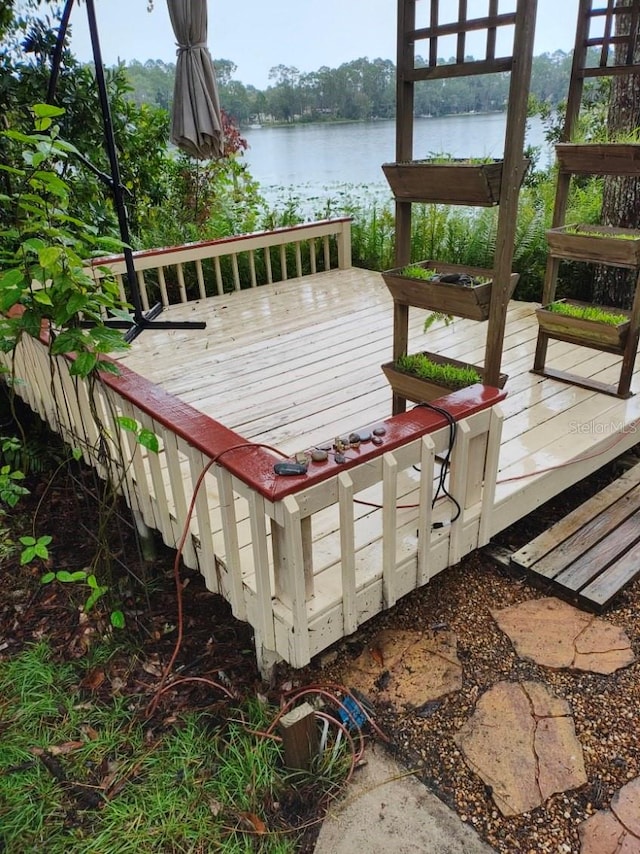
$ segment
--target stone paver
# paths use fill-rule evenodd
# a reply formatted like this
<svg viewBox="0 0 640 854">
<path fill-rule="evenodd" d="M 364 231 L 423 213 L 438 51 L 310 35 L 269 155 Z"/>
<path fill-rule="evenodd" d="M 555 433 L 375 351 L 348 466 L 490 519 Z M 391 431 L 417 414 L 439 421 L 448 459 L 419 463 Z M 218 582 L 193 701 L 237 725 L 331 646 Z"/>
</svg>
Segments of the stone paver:
<svg viewBox="0 0 640 854">
<path fill-rule="evenodd" d="M 455 634 L 447 630 L 430 632 L 382 630 L 369 644 L 359 657 L 352 662 L 342 674 L 343 683 L 379 700 L 387 701 L 397 706 L 419 707 L 430 701 L 434 701 L 461 688 L 462 680 L 462 668 L 457 656 L 457 643 Z"/>
<path fill-rule="evenodd" d="M 514 683 L 501 681 L 480 697 L 473 715 L 463 726 L 454 738 L 468 765 L 490 789 L 494 800 L 503 815 L 508 816 L 527 812 L 541 805 L 553 794 L 579 787 L 587 781 L 581 746 L 576 736 L 573 719 L 567 702 L 553 695 L 544 684 L 533 682 Z"/>
<path fill-rule="evenodd" d="M 621 788 L 612 799 L 610 809 L 600 811 L 582 823 L 578 829 L 581 843 L 580 854 L 640 854 L 640 776 Z"/>
<path fill-rule="evenodd" d="M 510 639 L 518 655 L 541 665 L 559 669 L 566 668 L 594 672 L 607 675 L 636 661 L 629 638 L 624 630 L 600 618 L 582 611 L 554 597 L 548 597 L 529 601 L 500 610 L 490 612 L 498 626 Z"/>
</svg>

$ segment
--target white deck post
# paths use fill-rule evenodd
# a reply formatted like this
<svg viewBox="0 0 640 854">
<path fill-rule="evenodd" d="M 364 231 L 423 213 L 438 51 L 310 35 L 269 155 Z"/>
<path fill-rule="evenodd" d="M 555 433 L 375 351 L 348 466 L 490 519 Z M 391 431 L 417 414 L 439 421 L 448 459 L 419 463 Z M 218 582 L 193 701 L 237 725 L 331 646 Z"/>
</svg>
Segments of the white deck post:
<svg viewBox="0 0 640 854">
<path fill-rule="evenodd" d="M 429 554 L 432 532 L 432 510 L 435 456 L 435 443 L 429 435 L 425 435 L 422 440 L 421 447 L 421 461 L 420 466 L 421 472 L 418 523 L 417 586 L 422 586 L 430 580 Z"/>
<path fill-rule="evenodd" d="M 390 608 L 395 604 L 397 597 L 396 593 L 397 527 L 397 487 L 398 465 L 396 458 L 392 453 L 385 453 L 383 457 L 383 571 L 382 587 L 384 608 Z"/>
<path fill-rule="evenodd" d="M 353 481 L 348 473 L 344 472 L 338 475 L 338 496 L 339 506 L 341 574 L 343 623 L 343 628 L 345 636 L 353 633 L 358 627 L 358 616 L 356 596 L 356 583 L 354 519 L 354 488 Z"/>
<path fill-rule="evenodd" d="M 478 547 L 482 547 L 489 542 L 493 532 L 493 524 L 495 497 L 499 463 L 500 448 L 504 415 L 502 408 L 497 404 L 491 409 L 490 423 L 485 462 L 484 479 L 478 542 Z"/>
<path fill-rule="evenodd" d="M 302 519 L 299 504 L 293 496 L 286 496 L 282 502 L 284 513 L 284 552 L 283 556 L 288 584 L 292 622 L 292 634 L 290 638 L 291 664 L 295 667 L 302 667 L 310 662 L 309 636 L 306 602 L 305 568 Z"/>
<path fill-rule="evenodd" d="M 251 540 L 255 570 L 256 596 L 257 600 L 254 626 L 256 651 L 259 667 L 268 666 L 266 662 L 275 654 L 276 647 L 273 608 L 271 598 L 272 593 L 267 543 L 267 535 L 264 500 L 257 492 L 249 491 L 248 498 L 251 533 Z"/>
<path fill-rule="evenodd" d="M 231 474 L 221 466 L 216 465 L 215 474 L 217 479 L 222 527 L 225 549 L 225 565 L 230 578 L 230 585 L 227 594 L 235 617 L 240 620 L 247 620 L 247 615 L 242 576 L 242 566 L 240 557 L 238 535 L 238 525 Z"/>
<path fill-rule="evenodd" d="M 463 419 L 457 423 L 456 439 L 452 454 L 450 474 L 449 491 L 460 507 L 460 513 L 457 519 L 450 526 L 449 555 L 449 565 L 454 566 L 461 560 L 463 554 L 462 547 L 462 535 L 466 519 L 467 495 L 467 475 L 470 462 L 469 456 L 471 447 L 471 429 L 467 421 Z"/>
<path fill-rule="evenodd" d="M 343 222 L 337 236 L 338 262 L 339 269 L 349 269 L 352 265 L 351 230 L 351 222 Z"/>
</svg>

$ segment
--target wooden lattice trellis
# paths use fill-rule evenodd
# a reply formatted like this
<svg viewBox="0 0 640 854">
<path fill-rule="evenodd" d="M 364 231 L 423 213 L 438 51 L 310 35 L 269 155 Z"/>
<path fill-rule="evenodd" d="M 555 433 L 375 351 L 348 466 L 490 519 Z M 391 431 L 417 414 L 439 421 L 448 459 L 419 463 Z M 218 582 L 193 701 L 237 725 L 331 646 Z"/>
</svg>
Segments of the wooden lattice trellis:
<svg viewBox="0 0 640 854">
<path fill-rule="evenodd" d="M 470 17 L 468 0 L 458 0 L 456 20 L 448 21 L 445 16 L 453 4 L 432 0 L 398 0 L 396 160 L 399 164 L 413 161 L 414 113 L 414 87 L 417 82 L 486 74 L 510 73 L 510 79 L 497 230 L 492 292 L 484 364 L 484 381 L 498 385 L 507 309 L 511 290 L 511 277 L 519 191 L 525 167 L 523 157 L 537 0 L 488 0 L 488 15 Z M 414 201 L 457 203 L 434 196 L 406 193 L 402 199 L 396 191 L 396 266 L 400 267 L 410 262 L 411 234 L 411 206 Z M 397 301 L 394 305 L 394 359 L 407 351 L 408 306 Z M 441 61 L 442 41 L 453 38 L 456 42 L 455 61 Z M 474 47 L 484 41 L 484 53 L 477 59 L 468 58 L 467 51 L 472 36 Z M 394 395 L 394 411 L 401 411 L 406 403 L 399 395 Z M 504 42 L 509 44 L 508 53 L 499 55 Z M 424 44 L 426 59 L 421 58 L 420 49 Z"/>
</svg>

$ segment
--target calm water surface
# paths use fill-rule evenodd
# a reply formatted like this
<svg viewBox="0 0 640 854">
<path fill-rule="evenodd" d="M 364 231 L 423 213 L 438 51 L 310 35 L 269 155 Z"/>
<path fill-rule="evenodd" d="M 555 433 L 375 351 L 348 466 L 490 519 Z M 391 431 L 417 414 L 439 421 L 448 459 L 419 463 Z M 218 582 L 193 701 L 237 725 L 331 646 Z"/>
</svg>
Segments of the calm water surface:
<svg viewBox="0 0 640 854">
<path fill-rule="evenodd" d="M 395 122 L 390 120 L 362 123 L 318 124 L 254 128 L 243 131 L 250 147 L 244 156 L 252 174 L 260 183 L 265 194 L 270 201 L 290 195 L 317 200 L 348 192 L 357 197 L 371 193 L 382 198 L 391 197 L 380 164 L 394 160 L 395 142 Z M 503 154 L 506 117 L 505 113 L 415 119 L 414 155 L 417 160 L 438 153 L 448 153 L 455 157 L 499 157 Z M 545 143 L 541 121 L 537 116 L 528 121 L 526 144 L 544 146 L 541 163 L 546 164 L 550 155 Z"/>
</svg>

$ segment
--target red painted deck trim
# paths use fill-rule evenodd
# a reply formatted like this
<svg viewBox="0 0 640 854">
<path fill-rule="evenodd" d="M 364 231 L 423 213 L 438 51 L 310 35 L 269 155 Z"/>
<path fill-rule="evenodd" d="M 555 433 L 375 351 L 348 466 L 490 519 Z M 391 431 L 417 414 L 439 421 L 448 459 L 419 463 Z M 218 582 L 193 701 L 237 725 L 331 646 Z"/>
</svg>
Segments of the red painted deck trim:
<svg viewBox="0 0 640 854">
<path fill-rule="evenodd" d="M 404 413 L 384 419 L 377 423 L 387 429 L 381 446 L 369 442 L 347 452 L 347 462 L 338 465 L 332 458 L 322 463 L 311 462 L 305 476 L 279 476 L 274 473 L 273 464 L 283 459 L 262 445 L 255 444 L 184 402 L 122 364 L 117 363 L 121 376 L 104 373 L 100 375 L 103 383 L 157 422 L 211 459 L 219 459 L 219 464 L 267 499 L 276 501 L 335 476 L 340 472 L 375 458 L 447 425 L 447 418 L 426 407 L 416 407 Z M 433 403 L 446 410 L 458 421 L 499 403 L 507 396 L 504 390 L 478 384 L 443 396 Z M 40 339 L 43 346 L 48 346 L 48 329 L 43 326 Z M 76 357 L 71 354 L 66 357 L 72 360 Z"/>
<path fill-rule="evenodd" d="M 133 251 L 133 259 L 162 257 L 162 256 L 187 249 L 245 242 L 249 240 L 265 236 L 299 232 L 303 232 L 319 226 L 348 222 L 352 221 L 353 217 L 338 217 L 330 219 L 319 220 L 308 223 L 255 232 L 216 239 L 148 250 Z M 98 267 L 124 261 L 124 255 L 119 255 L 96 258 L 90 261 L 90 267 Z"/>
<path fill-rule="evenodd" d="M 310 463 L 307 474 L 293 477 L 276 475 L 273 469 L 274 463 L 282 459 L 263 446 L 250 441 L 170 394 L 124 366 L 119 364 L 121 376 L 102 375 L 104 382 L 137 407 L 210 458 L 219 458 L 219 463 L 246 484 L 269 500 L 276 501 L 335 476 L 340 470 L 346 470 L 374 458 L 447 425 L 447 419 L 442 415 L 421 406 L 396 416 L 391 416 L 378 423 L 386 428 L 382 446 L 364 442 L 357 450 L 348 450 L 346 464 L 337 464 L 332 458 L 322 463 Z M 506 397 L 506 392 L 489 386 L 476 385 L 445 396 L 434 402 L 459 420 L 491 407 Z"/>
<path fill-rule="evenodd" d="M 260 449 L 241 449 L 226 456 L 222 464 L 235 475 L 267 498 L 276 501 L 335 476 L 340 473 L 384 454 L 447 425 L 446 417 L 425 407 L 417 407 L 402 414 L 389 417 L 369 426 L 384 426 L 387 432 L 383 437 L 383 445 L 377 446 L 370 442 L 364 443 L 357 449 L 349 449 L 345 454 L 347 462 L 338 464 L 330 457 L 328 461 L 319 463 L 310 462 L 307 473 L 300 476 L 277 476 L 273 470 L 273 457 Z M 442 397 L 433 403 L 446 410 L 458 421 L 497 404 L 506 397 L 506 391 L 488 386 L 476 385 Z"/>
</svg>

